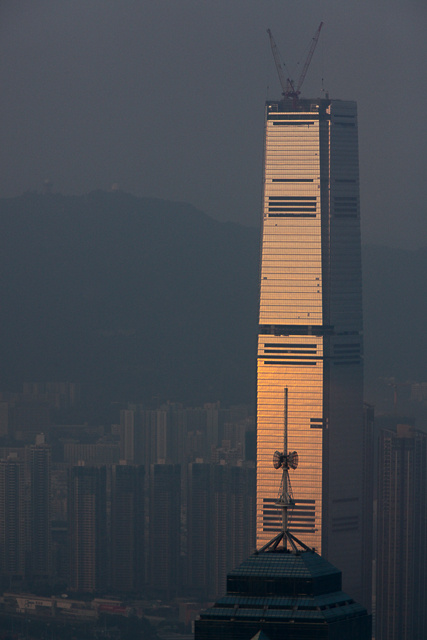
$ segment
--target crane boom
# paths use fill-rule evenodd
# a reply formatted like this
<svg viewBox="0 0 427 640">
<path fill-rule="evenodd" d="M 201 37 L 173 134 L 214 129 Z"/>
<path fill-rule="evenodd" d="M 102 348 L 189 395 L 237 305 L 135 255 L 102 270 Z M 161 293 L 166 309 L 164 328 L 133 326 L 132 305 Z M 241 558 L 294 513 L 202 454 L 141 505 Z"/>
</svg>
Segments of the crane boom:
<svg viewBox="0 0 427 640">
<path fill-rule="evenodd" d="M 284 98 L 292 98 L 294 103 L 294 107 L 296 107 L 301 88 L 303 83 L 317 44 L 323 24 L 323 22 L 321 22 L 314 36 L 301 74 L 296 88 L 295 88 L 291 79 L 286 79 L 283 70 L 278 50 L 272 34 L 271 29 L 266 29 L 270 39 L 270 43 L 277 71 L 282 88 Z"/>
<path fill-rule="evenodd" d="M 272 34 L 271 29 L 266 29 L 270 39 L 270 43 L 275 63 L 280 82 L 282 87 L 283 94 L 285 97 L 288 93 L 289 85 L 290 84 L 293 90 L 292 84 L 290 80 L 286 80 L 281 63 L 279 53 Z"/>
<path fill-rule="evenodd" d="M 323 22 L 321 22 L 312 41 L 308 55 L 306 60 L 300 77 L 297 85 L 296 92 L 299 96 L 300 90 L 305 79 L 306 74 L 315 50 L 320 34 L 323 24 Z"/>
</svg>

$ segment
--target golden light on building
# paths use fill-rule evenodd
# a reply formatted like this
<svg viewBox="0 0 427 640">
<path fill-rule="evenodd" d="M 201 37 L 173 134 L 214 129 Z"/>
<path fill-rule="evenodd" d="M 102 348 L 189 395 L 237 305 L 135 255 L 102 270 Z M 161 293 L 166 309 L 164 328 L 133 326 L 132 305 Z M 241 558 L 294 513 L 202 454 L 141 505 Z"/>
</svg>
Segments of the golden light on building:
<svg viewBox="0 0 427 640">
<path fill-rule="evenodd" d="M 290 530 L 343 571 L 344 587 L 353 597 L 362 599 L 362 525 L 363 517 L 362 482 L 363 420 L 362 312 L 357 116 L 356 103 L 336 100 L 285 100 L 266 103 L 264 168 L 264 188 L 258 352 L 257 441 L 257 543 L 260 548 L 280 529 L 281 514 L 274 503 L 278 480 L 270 460 L 283 439 L 285 388 L 288 395 L 288 446 L 299 453 L 300 465 L 293 489 L 296 501 L 291 517 Z"/>
</svg>

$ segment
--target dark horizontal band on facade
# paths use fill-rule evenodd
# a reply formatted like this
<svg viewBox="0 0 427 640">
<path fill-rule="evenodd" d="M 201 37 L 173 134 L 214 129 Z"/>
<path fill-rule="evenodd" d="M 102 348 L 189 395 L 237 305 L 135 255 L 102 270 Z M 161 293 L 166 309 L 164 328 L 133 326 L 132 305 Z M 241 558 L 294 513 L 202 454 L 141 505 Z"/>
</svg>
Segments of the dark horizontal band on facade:
<svg viewBox="0 0 427 640">
<path fill-rule="evenodd" d="M 264 361 L 263 364 L 266 365 L 271 365 L 280 366 L 284 365 L 289 366 L 316 366 L 318 362 L 291 362 L 285 361 L 287 362 L 279 361 Z"/>
<path fill-rule="evenodd" d="M 292 533 L 304 532 L 305 533 L 313 533 L 316 531 L 315 530 L 312 525 L 308 525 L 305 527 L 302 525 L 298 525 L 297 527 L 289 526 L 289 532 Z M 282 529 L 281 527 L 263 527 L 263 532 L 269 532 L 273 533 L 275 532 L 279 533 L 283 530 Z"/>
<path fill-rule="evenodd" d="M 281 183 L 303 183 L 314 182 L 314 179 L 272 179 L 272 182 Z"/>
<path fill-rule="evenodd" d="M 317 348 L 317 344 L 293 343 L 288 343 L 284 344 L 280 343 L 265 343 L 263 348 L 268 348 L 272 347 L 277 348 L 300 348 L 313 349 Z M 354 345 L 347 345 L 350 346 L 356 346 Z"/>
<path fill-rule="evenodd" d="M 315 518 L 301 517 L 295 517 L 293 513 L 291 511 L 289 515 L 290 525 L 295 524 L 297 524 L 301 526 L 304 526 L 303 522 L 304 523 L 311 523 L 313 526 L 315 523 Z"/>
<path fill-rule="evenodd" d="M 259 335 L 291 336 L 296 335 L 311 335 L 316 336 L 333 335 L 334 331 L 334 325 L 259 325 Z"/>
<path fill-rule="evenodd" d="M 273 201 L 277 200 L 282 201 L 316 201 L 318 197 L 314 196 L 269 196 L 269 201 Z"/>
<path fill-rule="evenodd" d="M 265 348 L 264 350 L 264 354 L 271 354 L 275 353 L 282 354 L 308 354 L 306 353 L 312 354 L 316 354 L 318 350 L 314 349 L 282 349 L 269 349 Z M 353 353 L 353 351 L 351 352 L 347 352 L 347 351 L 343 353 Z"/>
<path fill-rule="evenodd" d="M 273 122 L 273 126 L 307 126 L 314 125 L 314 121 L 306 121 L 296 122 L 289 121 L 285 122 Z"/>
<path fill-rule="evenodd" d="M 309 203 L 311 202 L 303 203 L 284 203 L 277 202 L 268 204 L 273 205 L 268 207 L 268 212 L 316 212 L 316 207 L 315 203 Z"/>
<path fill-rule="evenodd" d="M 315 513 L 315 507 L 309 507 L 295 506 L 295 505 L 289 508 L 293 518 L 293 516 L 297 517 L 304 516 L 314 517 Z M 281 507 L 279 506 L 271 506 L 263 508 L 263 519 L 275 519 L 277 520 L 281 518 L 281 513 L 280 515 Z"/>
<path fill-rule="evenodd" d="M 278 356 L 258 356 L 258 360 L 263 360 L 263 364 L 267 365 L 288 366 L 315 366 L 319 363 L 325 361 L 332 361 L 332 364 L 337 365 L 348 365 L 361 364 L 361 359 L 345 361 L 338 361 L 333 357 L 312 357 L 316 360 L 313 362 L 307 362 L 308 356 L 306 360 L 297 360 L 298 356 L 288 356 L 289 360 L 286 359 L 286 357 Z M 265 361 L 264 358 L 279 358 L 275 360 L 270 359 Z"/>
<path fill-rule="evenodd" d="M 287 121 L 291 120 L 294 121 L 301 120 L 305 120 L 309 119 L 307 115 L 292 113 L 292 115 L 284 114 L 278 114 L 271 111 L 267 114 L 267 120 L 276 121 Z M 310 115 L 310 119 L 319 120 L 319 115 L 314 113 Z"/>
<path fill-rule="evenodd" d="M 285 213 L 269 213 L 268 216 L 270 218 L 312 218 L 316 217 L 316 214 L 307 214 L 309 213 L 301 214 L 302 213 L 298 214 L 291 213 L 293 214 Z"/>
<path fill-rule="evenodd" d="M 348 362 L 352 362 L 360 359 L 360 348 L 359 350 L 335 352 L 333 356 L 307 355 L 301 355 L 308 353 L 316 353 L 316 351 L 290 350 L 281 350 L 277 349 L 273 350 L 269 349 L 265 349 L 263 354 L 256 357 L 259 359 L 263 359 L 267 358 L 271 360 L 314 360 L 318 361 L 325 360 L 331 360 L 336 362 L 340 361 Z M 278 355 L 270 355 L 272 354 L 280 354 Z"/>
<path fill-rule="evenodd" d="M 268 211 L 282 211 L 286 213 L 293 213 L 293 212 L 297 213 L 312 212 L 316 212 L 316 207 L 309 207 L 311 206 L 303 207 L 305 206 L 299 207 L 290 207 L 275 206 L 273 207 L 268 207 Z M 277 205 L 279 204 L 277 201 L 276 203 L 272 203 Z M 310 205 L 309 201 L 307 204 Z"/>
<path fill-rule="evenodd" d="M 295 499 L 294 502 L 297 505 L 304 504 L 315 505 L 315 500 L 309 499 Z M 272 503 L 277 504 L 277 498 L 263 498 L 263 503 Z"/>
<path fill-rule="evenodd" d="M 313 355 L 315 356 L 303 355 L 268 355 L 267 354 L 258 356 L 258 359 L 262 359 L 266 358 L 278 360 L 323 360 L 323 356 L 319 356 Z"/>
</svg>

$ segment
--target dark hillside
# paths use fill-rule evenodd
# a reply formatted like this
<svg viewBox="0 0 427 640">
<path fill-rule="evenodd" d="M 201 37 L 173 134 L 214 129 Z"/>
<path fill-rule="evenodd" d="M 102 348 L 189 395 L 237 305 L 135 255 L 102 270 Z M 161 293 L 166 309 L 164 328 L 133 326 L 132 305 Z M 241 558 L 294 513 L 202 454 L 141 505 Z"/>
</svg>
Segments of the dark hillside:
<svg viewBox="0 0 427 640">
<path fill-rule="evenodd" d="M 202 401 L 251 402 L 254 396 L 254 358 L 257 312 L 258 235 L 255 229 L 215 221 L 187 204 L 140 198 L 119 192 L 113 193 L 96 192 L 80 197 L 30 194 L 0 202 L 0 269 L 1 323 L 0 342 L 2 358 L 0 389 L 20 389 L 23 380 L 80 380 L 90 400 L 148 400 L 154 395 L 195 404 Z"/>
<path fill-rule="evenodd" d="M 220 399 L 222 403 L 254 403 L 258 280 L 258 230 L 229 223 L 220 223 L 187 204 L 135 197 L 121 192 L 96 192 L 81 197 L 29 194 L 14 199 L 0 200 L 0 390 L 21 390 L 23 381 L 81 381 L 87 406 L 116 401 L 149 402 L 154 396 L 195 405 Z M 368 245 L 364 250 L 365 348 L 367 398 L 376 401 L 372 389 L 378 377 L 395 377 L 400 380 L 427 381 L 427 249 L 412 252 Z"/>
<path fill-rule="evenodd" d="M 393 249 L 387 247 L 367 245 L 363 250 L 365 341 L 366 378 L 368 387 L 377 377 L 396 377 L 400 382 L 410 380 L 420 382 L 427 382 L 427 247 L 416 251 Z"/>
</svg>

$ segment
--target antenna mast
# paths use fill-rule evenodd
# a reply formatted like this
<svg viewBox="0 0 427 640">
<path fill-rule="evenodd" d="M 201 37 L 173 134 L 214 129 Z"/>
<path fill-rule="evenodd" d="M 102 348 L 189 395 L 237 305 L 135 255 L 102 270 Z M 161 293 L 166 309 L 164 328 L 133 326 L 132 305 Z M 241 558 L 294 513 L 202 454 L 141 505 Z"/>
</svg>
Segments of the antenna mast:
<svg viewBox="0 0 427 640">
<path fill-rule="evenodd" d="M 288 508 L 289 504 L 288 483 L 288 471 L 287 466 L 283 465 L 282 486 L 282 493 L 280 497 L 280 501 L 282 506 L 282 528 L 285 533 L 288 529 Z M 288 413 L 288 390 L 286 387 L 284 390 L 284 455 L 286 461 L 287 459 L 287 445 Z M 284 536 L 283 543 L 286 549 L 286 536 Z"/>
<path fill-rule="evenodd" d="M 273 458 L 273 465 L 275 469 L 282 468 L 281 493 L 275 505 L 282 510 L 282 531 L 279 538 L 283 540 L 283 547 L 287 550 L 287 540 L 289 540 L 295 552 L 297 552 L 292 537 L 289 533 L 288 528 L 288 509 L 295 504 L 290 491 L 289 468 L 296 469 L 298 465 L 298 455 L 295 451 L 288 454 L 287 449 L 288 415 L 288 389 L 284 387 L 284 452 L 275 451 Z"/>
<path fill-rule="evenodd" d="M 275 451 L 273 457 L 273 465 L 276 470 L 282 468 L 282 478 L 280 488 L 280 494 L 278 500 L 274 503 L 277 508 L 282 510 L 282 530 L 256 553 L 261 553 L 276 550 L 283 539 L 283 551 L 298 554 L 297 543 L 304 551 L 313 551 L 291 533 L 288 528 L 288 509 L 295 505 L 290 484 L 289 473 L 289 469 L 297 470 L 298 464 L 298 455 L 296 451 L 288 453 L 288 444 L 287 440 L 288 432 L 288 388 L 284 387 L 284 452 Z M 287 550 L 287 542 L 289 541 L 291 549 Z"/>
</svg>

